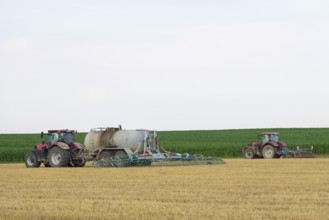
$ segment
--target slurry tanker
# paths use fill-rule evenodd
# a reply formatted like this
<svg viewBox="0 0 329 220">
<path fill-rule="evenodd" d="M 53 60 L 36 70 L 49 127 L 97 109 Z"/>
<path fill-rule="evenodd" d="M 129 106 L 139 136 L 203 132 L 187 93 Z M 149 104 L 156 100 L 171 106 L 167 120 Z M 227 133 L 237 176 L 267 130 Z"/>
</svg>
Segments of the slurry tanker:
<svg viewBox="0 0 329 220">
<path fill-rule="evenodd" d="M 86 161 L 91 161 L 94 166 L 105 167 L 118 167 L 141 166 L 163 166 L 186 165 L 221 164 L 226 163 L 220 158 L 184 153 L 179 153 L 167 151 L 159 145 L 159 139 L 157 131 L 144 129 L 130 130 L 123 130 L 121 126 L 116 127 L 102 127 L 91 129 L 86 136 L 83 145 L 75 142 L 73 136 L 74 132 L 71 130 L 49 130 L 47 134 L 49 140 L 35 145 L 34 149 L 25 156 L 25 163 L 26 167 L 39 167 L 42 162 L 47 167 L 57 167 L 76 166 L 81 167 L 85 165 Z"/>
</svg>

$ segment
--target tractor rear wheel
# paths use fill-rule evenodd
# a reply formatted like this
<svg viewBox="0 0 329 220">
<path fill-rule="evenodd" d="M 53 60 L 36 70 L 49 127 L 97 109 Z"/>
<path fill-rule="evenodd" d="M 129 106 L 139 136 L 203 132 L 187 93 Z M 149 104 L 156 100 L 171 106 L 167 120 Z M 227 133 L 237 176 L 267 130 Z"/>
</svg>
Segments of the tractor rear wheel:
<svg viewBox="0 0 329 220">
<path fill-rule="evenodd" d="M 275 157 L 276 157 L 276 151 L 274 147 L 270 145 L 265 145 L 262 150 L 262 154 L 265 159 L 271 159 Z"/>
<path fill-rule="evenodd" d="M 70 158 L 70 154 L 68 150 L 65 150 L 59 147 L 52 147 L 48 154 L 48 159 L 47 157 L 50 166 L 53 167 L 64 167 L 68 166 L 68 165 Z"/>
<path fill-rule="evenodd" d="M 255 153 L 253 149 L 249 147 L 250 148 L 248 148 L 244 151 L 244 155 L 246 159 L 254 159 L 255 157 Z"/>
<path fill-rule="evenodd" d="M 39 162 L 35 153 L 34 152 L 30 152 L 26 154 L 24 158 L 25 164 L 26 167 L 29 168 L 36 168 L 40 167 L 41 163 L 42 162 Z"/>
</svg>

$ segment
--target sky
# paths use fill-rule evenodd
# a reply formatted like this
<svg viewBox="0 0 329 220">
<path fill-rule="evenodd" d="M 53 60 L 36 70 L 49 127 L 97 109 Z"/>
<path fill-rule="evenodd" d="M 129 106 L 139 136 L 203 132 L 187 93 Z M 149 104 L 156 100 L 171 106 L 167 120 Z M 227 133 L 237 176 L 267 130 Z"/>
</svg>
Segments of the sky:
<svg viewBox="0 0 329 220">
<path fill-rule="evenodd" d="M 281 0 L 273 1 L 251 0 L 207 0 L 125 1 L 97 0 L 91 1 L 77 0 L 39 1 L 1 0 L 0 8 L 0 133 L 36 133 L 50 129 L 74 129 L 84 132 L 96 127 L 115 127 L 121 124 L 124 129 L 189 130 L 207 130 L 253 128 L 329 127 L 328 85 L 329 81 L 329 2 L 324 0 Z"/>
</svg>

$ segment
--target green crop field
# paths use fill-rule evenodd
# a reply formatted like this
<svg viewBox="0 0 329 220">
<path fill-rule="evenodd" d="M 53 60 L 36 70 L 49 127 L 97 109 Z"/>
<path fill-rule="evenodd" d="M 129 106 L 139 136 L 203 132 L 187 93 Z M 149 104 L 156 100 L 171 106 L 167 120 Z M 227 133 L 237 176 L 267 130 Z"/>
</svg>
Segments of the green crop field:
<svg viewBox="0 0 329 220">
<path fill-rule="evenodd" d="M 192 153 L 201 154 L 209 156 L 217 156 L 227 158 L 238 157 L 242 156 L 240 149 L 243 146 L 257 139 L 257 134 L 266 131 L 275 131 L 280 133 L 280 138 L 287 143 L 290 148 L 295 149 L 296 146 L 305 147 L 314 146 L 315 148 L 314 152 L 317 154 L 329 154 L 329 128 L 294 128 L 290 129 L 253 129 L 231 130 L 214 130 L 192 131 L 158 131 L 160 144 L 167 150 L 183 153 Z M 33 148 L 34 144 L 41 141 L 40 134 L 0 134 L 0 163 L 15 162 L 22 162 L 25 154 Z M 83 143 L 86 133 L 79 133 L 75 136 L 77 142 Z"/>
<path fill-rule="evenodd" d="M 286 142 L 289 148 L 295 149 L 297 145 L 303 148 L 314 146 L 315 148 L 314 152 L 317 154 L 329 154 L 329 128 L 290 128 L 288 129 L 253 129 L 231 130 L 221 130 L 199 131 L 173 131 L 159 132 L 161 146 L 165 146 L 166 149 L 179 152 L 200 153 L 205 155 L 226 157 L 238 157 L 242 156 L 240 149 L 243 146 L 257 139 L 257 135 L 265 131 L 274 131 L 280 133 L 280 139 Z"/>
</svg>

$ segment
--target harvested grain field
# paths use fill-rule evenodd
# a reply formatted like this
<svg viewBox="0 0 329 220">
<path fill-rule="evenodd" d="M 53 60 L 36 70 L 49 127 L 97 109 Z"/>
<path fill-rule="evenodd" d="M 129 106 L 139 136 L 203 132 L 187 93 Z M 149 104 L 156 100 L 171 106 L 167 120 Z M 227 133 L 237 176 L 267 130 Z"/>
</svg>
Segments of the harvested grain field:
<svg viewBox="0 0 329 220">
<path fill-rule="evenodd" d="M 22 164 L 0 164 L 0 219 L 327 219 L 329 203 L 329 158 L 316 158 L 314 159 L 283 159 L 263 160 L 227 159 L 225 165 L 174 167 L 114 168 L 96 168 L 92 167 L 76 168 L 48 168 L 28 169 Z"/>
</svg>

